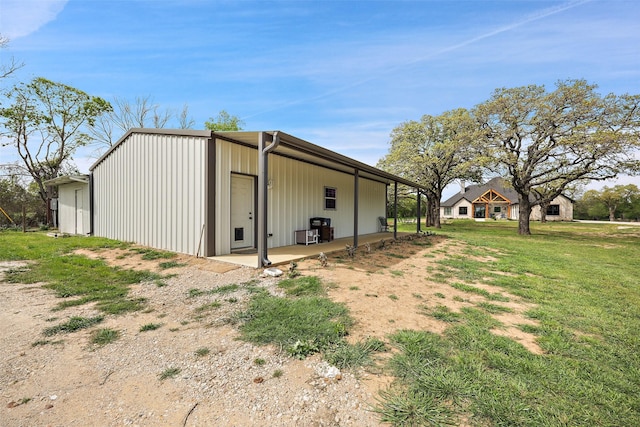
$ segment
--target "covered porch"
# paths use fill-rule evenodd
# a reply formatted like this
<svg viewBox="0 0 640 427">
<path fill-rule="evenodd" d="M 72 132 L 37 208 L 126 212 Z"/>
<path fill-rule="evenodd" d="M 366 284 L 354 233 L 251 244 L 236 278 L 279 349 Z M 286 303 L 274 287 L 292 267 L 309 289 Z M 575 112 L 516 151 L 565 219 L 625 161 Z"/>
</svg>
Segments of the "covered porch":
<svg viewBox="0 0 640 427">
<path fill-rule="evenodd" d="M 306 258 L 317 258 L 322 251 L 325 254 L 338 251 L 345 251 L 347 245 L 352 245 L 354 241 L 353 236 L 349 236 L 322 243 L 305 245 L 301 244 L 279 247 L 269 249 L 269 258 L 274 266 L 279 265 L 287 264 L 294 261 Z M 258 253 L 256 249 L 253 253 L 235 253 L 219 256 L 209 257 L 209 259 L 234 264 L 256 268 L 258 264 Z M 382 232 L 358 236 L 359 250 L 362 251 L 367 242 L 373 247 L 382 240 L 387 240 L 406 235 L 413 233 L 401 232 Z"/>
<path fill-rule="evenodd" d="M 472 210 L 473 218 L 478 219 L 487 219 L 491 218 L 504 219 L 511 217 L 511 201 L 503 195 L 492 189 L 490 189 L 484 193 L 479 197 L 472 201 Z"/>
</svg>

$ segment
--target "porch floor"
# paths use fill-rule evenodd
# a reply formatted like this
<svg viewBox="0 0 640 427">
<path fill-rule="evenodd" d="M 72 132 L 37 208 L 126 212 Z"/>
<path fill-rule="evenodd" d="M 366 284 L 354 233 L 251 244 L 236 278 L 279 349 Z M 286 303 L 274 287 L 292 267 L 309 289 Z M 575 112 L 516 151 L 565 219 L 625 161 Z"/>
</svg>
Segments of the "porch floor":
<svg viewBox="0 0 640 427">
<path fill-rule="evenodd" d="M 272 262 L 272 266 L 282 265 L 300 259 L 312 257 L 317 257 L 321 252 L 328 253 L 345 250 L 346 246 L 353 243 L 353 237 L 349 236 L 322 243 L 305 245 L 301 244 L 268 249 L 268 258 Z M 210 257 L 208 258 L 213 260 L 257 268 L 259 268 L 258 257 L 257 253 L 232 253 L 232 254 Z M 393 232 L 383 232 L 358 236 L 358 243 L 359 247 L 363 247 L 365 243 L 376 243 L 384 239 L 387 240 L 393 238 Z M 398 237 L 413 233 L 397 232 Z"/>
</svg>

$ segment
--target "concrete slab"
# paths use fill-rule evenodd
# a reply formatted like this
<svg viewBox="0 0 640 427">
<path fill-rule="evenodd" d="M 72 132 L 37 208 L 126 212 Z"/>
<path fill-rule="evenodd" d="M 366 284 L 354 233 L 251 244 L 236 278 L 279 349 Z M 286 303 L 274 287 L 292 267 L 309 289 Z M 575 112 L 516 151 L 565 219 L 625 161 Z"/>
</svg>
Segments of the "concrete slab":
<svg viewBox="0 0 640 427">
<path fill-rule="evenodd" d="M 289 246 L 274 248 L 268 250 L 268 258 L 272 262 L 272 266 L 287 264 L 293 261 L 313 257 L 317 257 L 321 252 L 328 253 L 339 251 L 344 251 L 347 245 L 353 244 L 353 236 L 349 237 L 341 238 L 328 242 L 305 245 L 301 244 Z M 257 253 L 245 254 L 247 253 L 232 253 L 232 254 L 210 257 L 213 260 L 257 268 L 261 268 L 258 263 L 258 258 Z M 393 239 L 393 232 L 384 232 L 358 236 L 358 246 L 362 248 L 366 242 L 372 244 L 379 242 L 384 239 L 386 240 Z M 398 237 L 413 233 L 403 233 L 397 232 Z"/>
</svg>

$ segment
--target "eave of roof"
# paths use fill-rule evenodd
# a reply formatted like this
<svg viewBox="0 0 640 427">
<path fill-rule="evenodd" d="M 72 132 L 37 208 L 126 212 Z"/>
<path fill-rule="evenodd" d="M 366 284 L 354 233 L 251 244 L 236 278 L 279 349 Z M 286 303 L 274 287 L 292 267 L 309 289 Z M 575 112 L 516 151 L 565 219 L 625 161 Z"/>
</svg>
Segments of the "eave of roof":
<svg viewBox="0 0 640 427">
<path fill-rule="evenodd" d="M 365 178 L 370 177 L 381 179 L 388 183 L 397 182 L 421 190 L 423 186 L 335 152 L 288 134 L 278 131 L 280 143 L 273 153 L 278 154 L 295 159 L 333 168 L 344 172 L 353 174 L 356 169 L 360 176 Z M 253 147 L 258 148 L 259 135 L 262 131 L 228 131 L 214 132 L 206 130 L 160 129 L 149 129 L 133 128 L 126 133 L 105 153 L 90 167 L 91 172 L 115 149 L 134 133 L 187 136 L 199 137 L 208 139 L 217 138 Z M 273 135 L 276 131 L 263 131 L 269 134 Z"/>
<path fill-rule="evenodd" d="M 55 186 L 72 183 L 82 183 L 89 184 L 89 175 L 82 174 L 80 175 L 76 175 L 62 176 L 45 181 L 44 184 L 48 186 Z"/>
</svg>

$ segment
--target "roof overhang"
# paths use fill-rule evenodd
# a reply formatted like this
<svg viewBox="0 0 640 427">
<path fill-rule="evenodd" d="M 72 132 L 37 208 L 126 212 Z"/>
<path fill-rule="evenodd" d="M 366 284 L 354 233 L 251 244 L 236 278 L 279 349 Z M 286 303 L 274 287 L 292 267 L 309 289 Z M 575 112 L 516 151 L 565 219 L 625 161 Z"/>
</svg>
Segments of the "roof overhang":
<svg viewBox="0 0 640 427">
<path fill-rule="evenodd" d="M 358 170 L 359 177 L 372 179 L 388 183 L 397 182 L 418 189 L 423 189 L 424 187 L 416 183 L 319 146 L 277 130 L 281 143 L 270 153 L 282 156 L 351 174 Z M 170 129 L 159 129 L 135 128 L 128 131 L 105 153 L 89 168 L 91 172 L 122 143 L 133 133 L 170 135 L 200 137 L 209 139 L 216 138 L 258 149 L 259 139 L 261 133 L 272 135 L 277 131 L 224 131 L 214 132 L 207 130 Z"/>
<path fill-rule="evenodd" d="M 366 164 L 285 133 L 278 130 L 280 144 L 270 153 L 340 171 L 352 175 L 357 169 L 359 177 L 382 181 L 387 183 L 396 182 L 418 189 L 423 189 L 421 185 Z M 213 132 L 212 137 L 252 147 L 258 149 L 260 131 L 234 131 L 232 132 Z M 273 135 L 276 131 L 266 131 L 268 135 Z"/>
<path fill-rule="evenodd" d="M 49 180 L 45 181 L 44 184 L 48 186 L 56 186 L 73 183 L 82 183 L 89 184 L 89 175 L 81 175 L 74 175 L 62 176 Z"/>
</svg>

